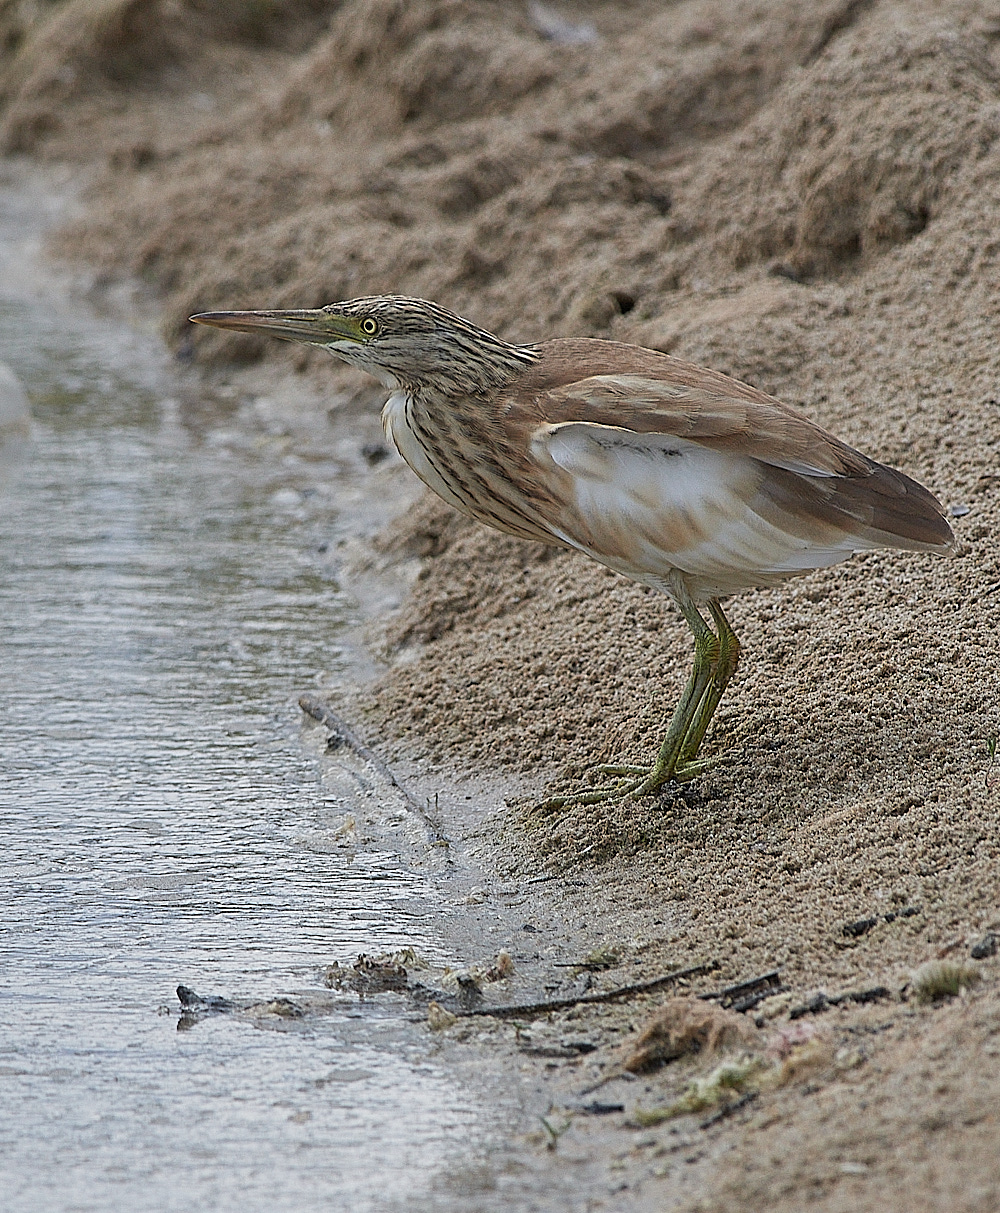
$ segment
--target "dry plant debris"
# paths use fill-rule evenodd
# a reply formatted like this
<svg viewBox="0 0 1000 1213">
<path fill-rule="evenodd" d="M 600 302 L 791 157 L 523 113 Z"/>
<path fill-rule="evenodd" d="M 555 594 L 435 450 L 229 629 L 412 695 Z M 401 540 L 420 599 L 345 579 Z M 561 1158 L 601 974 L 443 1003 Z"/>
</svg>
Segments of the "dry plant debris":
<svg viewBox="0 0 1000 1213">
<path fill-rule="evenodd" d="M 757 1035 L 755 1029 L 742 1015 L 689 998 L 679 997 L 668 1000 L 652 1015 L 635 1040 L 630 1042 L 621 1062 L 621 1069 L 635 1073 L 648 1072 L 689 1053 L 712 1053 L 741 1044 L 748 1045 Z"/>
<path fill-rule="evenodd" d="M 919 1003 L 928 1004 L 959 996 L 981 981 L 981 973 L 976 966 L 965 963 L 943 960 L 929 961 L 917 969 L 912 978 L 911 985 L 914 996 Z"/>
</svg>

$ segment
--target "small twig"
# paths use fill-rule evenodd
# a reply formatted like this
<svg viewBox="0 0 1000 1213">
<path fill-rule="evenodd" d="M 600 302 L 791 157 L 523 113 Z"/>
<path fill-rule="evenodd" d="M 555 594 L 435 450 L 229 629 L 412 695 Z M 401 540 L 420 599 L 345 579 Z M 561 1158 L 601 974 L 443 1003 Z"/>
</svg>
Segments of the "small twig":
<svg viewBox="0 0 1000 1213">
<path fill-rule="evenodd" d="M 728 1118 L 746 1106 L 759 1098 L 759 1091 L 749 1091 L 733 1102 L 726 1104 L 711 1116 L 702 1122 L 699 1127 L 705 1130 Z"/>
<path fill-rule="evenodd" d="M 598 1079 L 577 1092 L 580 1098 L 593 1093 L 613 1081 L 622 1080 L 628 1082 L 637 1081 L 637 1076 L 627 1071 L 619 1069 L 614 1069 L 607 1072 Z"/>
<path fill-rule="evenodd" d="M 604 1115 L 616 1113 L 621 1113 L 625 1111 L 625 1105 L 622 1103 L 607 1103 L 599 1101 L 592 1101 L 590 1104 L 582 1105 L 568 1109 L 578 1113 L 590 1115 Z"/>
<path fill-rule="evenodd" d="M 324 701 L 304 695 L 298 699 L 299 706 L 305 713 L 325 726 L 331 736 L 378 769 L 386 780 L 401 791 L 408 799 L 413 800 L 399 784 L 392 773 L 379 758 L 343 720 Z"/>
<path fill-rule="evenodd" d="M 572 1117 L 567 1117 L 562 1125 L 558 1127 L 554 1126 L 546 1116 L 539 1116 L 539 1120 L 546 1131 L 548 1138 L 546 1145 L 547 1150 L 552 1151 L 556 1150 L 560 1138 L 572 1126 Z"/>
<path fill-rule="evenodd" d="M 537 1002 L 478 1008 L 456 1012 L 460 1017 L 481 1016 L 491 1016 L 499 1018 L 510 1018 L 538 1015 L 582 1004 L 599 1004 L 652 991 L 686 978 L 710 972 L 719 967 L 717 960 L 679 970 L 642 982 L 617 987 L 612 990 L 558 999 L 544 1000 Z"/>
<path fill-rule="evenodd" d="M 387 783 L 398 791 L 410 808 L 429 824 L 437 837 L 443 837 L 437 823 L 433 821 L 426 808 L 404 787 L 400 784 L 391 770 L 384 762 L 332 709 L 326 702 L 303 694 L 298 701 L 300 708 L 309 716 L 325 726 L 330 735 L 374 768 Z"/>
<path fill-rule="evenodd" d="M 583 970 L 595 972 L 604 971 L 613 967 L 617 967 L 620 962 L 592 961 L 580 961 L 576 962 L 553 962 L 551 967 L 556 968 L 565 968 Z"/>
<path fill-rule="evenodd" d="M 721 990 L 699 994 L 698 999 L 718 1001 L 725 1005 L 734 1006 L 741 1003 L 740 1009 L 748 1009 L 741 1004 L 756 1005 L 762 998 L 778 991 L 781 985 L 780 970 L 774 970 L 760 976 L 725 988 Z"/>
<path fill-rule="evenodd" d="M 1000 590 L 1000 581 L 988 587 L 973 598 L 971 600 L 972 604 L 978 602 L 985 598 L 990 596 Z"/>
</svg>

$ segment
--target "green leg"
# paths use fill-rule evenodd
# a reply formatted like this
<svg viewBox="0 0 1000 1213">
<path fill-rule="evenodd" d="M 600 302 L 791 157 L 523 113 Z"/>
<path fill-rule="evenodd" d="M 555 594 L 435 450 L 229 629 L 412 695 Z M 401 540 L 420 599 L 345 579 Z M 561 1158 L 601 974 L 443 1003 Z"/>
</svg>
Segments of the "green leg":
<svg viewBox="0 0 1000 1213">
<path fill-rule="evenodd" d="M 701 707 L 711 692 L 720 655 L 720 642 L 692 603 L 683 603 L 682 610 L 695 638 L 695 657 L 690 677 L 672 718 L 655 763 L 641 783 L 627 794 L 637 797 L 654 793 L 665 783 L 674 777 L 678 766 L 686 756 L 688 739 L 701 715 Z"/>
<path fill-rule="evenodd" d="M 710 600 L 709 608 L 716 626 L 719 646 L 718 656 L 709 685 L 692 719 L 679 753 L 673 777 L 681 781 L 694 777 L 706 768 L 706 764 L 695 761 L 697 755 L 719 703 L 738 665 L 741 647 L 737 637 L 717 600 Z"/>
<path fill-rule="evenodd" d="M 539 808 L 556 809 L 571 804 L 592 804 L 618 798 L 651 795 L 673 778 L 692 778 L 707 766 L 692 761 L 727 681 L 735 668 L 739 645 L 717 603 L 710 603 L 713 617 L 725 627 L 726 642 L 715 635 L 691 600 L 684 597 L 677 602 L 694 635 L 695 653 L 691 674 L 672 717 L 655 763 L 652 767 L 604 765 L 598 768 L 604 774 L 623 777 L 618 784 L 549 799 Z M 716 696 L 717 673 L 725 647 L 727 666 L 723 681 Z M 698 729 L 700 733 L 692 749 Z M 710 709 L 705 706 L 711 700 Z"/>
</svg>

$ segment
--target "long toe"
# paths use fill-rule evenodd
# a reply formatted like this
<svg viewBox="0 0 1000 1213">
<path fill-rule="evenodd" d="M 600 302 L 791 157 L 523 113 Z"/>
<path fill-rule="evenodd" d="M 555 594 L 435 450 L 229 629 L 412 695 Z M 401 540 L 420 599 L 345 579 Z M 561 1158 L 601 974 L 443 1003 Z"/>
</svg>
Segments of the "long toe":
<svg viewBox="0 0 1000 1213">
<path fill-rule="evenodd" d="M 550 811 L 578 805 L 593 805 L 627 798 L 643 783 L 649 772 L 641 769 L 640 777 L 624 780 L 612 786 L 593 788 L 548 798 L 536 806 L 536 811 Z"/>
<path fill-rule="evenodd" d="M 706 758 L 680 764 L 673 774 L 673 779 L 678 783 L 686 783 L 723 764 L 725 759 L 717 758 Z"/>
</svg>

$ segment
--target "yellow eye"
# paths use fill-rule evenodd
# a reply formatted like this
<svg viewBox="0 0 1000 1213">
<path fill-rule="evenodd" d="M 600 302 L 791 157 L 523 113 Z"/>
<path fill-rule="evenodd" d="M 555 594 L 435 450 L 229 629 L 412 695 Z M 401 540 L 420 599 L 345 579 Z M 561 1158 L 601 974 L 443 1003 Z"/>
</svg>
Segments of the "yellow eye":
<svg viewBox="0 0 1000 1213">
<path fill-rule="evenodd" d="M 371 318 L 366 318 L 361 323 L 361 329 L 363 333 L 369 336 L 373 336 L 377 332 L 378 326 L 376 321 Z"/>
</svg>

